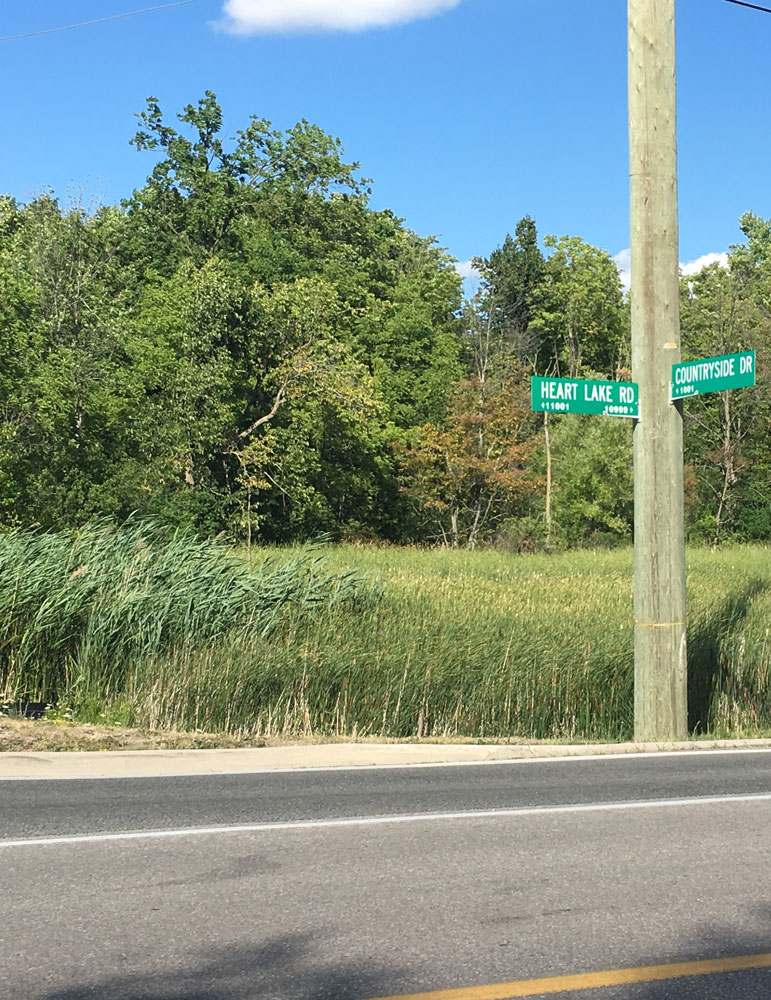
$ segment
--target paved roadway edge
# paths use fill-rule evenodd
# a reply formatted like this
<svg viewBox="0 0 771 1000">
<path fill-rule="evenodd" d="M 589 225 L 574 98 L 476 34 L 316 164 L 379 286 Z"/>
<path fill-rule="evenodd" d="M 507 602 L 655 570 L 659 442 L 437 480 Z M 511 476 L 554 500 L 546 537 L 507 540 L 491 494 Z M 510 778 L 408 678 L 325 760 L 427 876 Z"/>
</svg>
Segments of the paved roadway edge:
<svg viewBox="0 0 771 1000">
<path fill-rule="evenodd" d="M 189 775 L 215 775 L 272 772 L 290 770 L 320 770 L 377 767 L 433 767 L 554 761 L 607 759 L 629 756 L 701 755 L 705 754 L 767 752 L 771 750 L 771 739 L 689 741 L 668 743 L 570 744 L 393 744 L 359 743 L 313 744 L 248 749 L 44 752 L 0 752 L 0 780 L 74 779 L 148 777 L 177 777 Z"/>
<path fill-rule="evenodd" d="M 578 804 L 426 813 L 405 813 L 317 820 L 297 820 L 201 827 L 191 827 L 45 836 L 0 840 L 0 854 L 4 849 L 151 840 L 162 840 L 294 831 L 299 833 L 327 829 L 347 829 L 414 824 L 533 818 L 558 815 L 584 815 L 631 811 L 654 810 L 658 812 L 671 809 L 768 804 L 771 800 L 771 793 L 752 793 L 748 794 Z"/>
</svg>

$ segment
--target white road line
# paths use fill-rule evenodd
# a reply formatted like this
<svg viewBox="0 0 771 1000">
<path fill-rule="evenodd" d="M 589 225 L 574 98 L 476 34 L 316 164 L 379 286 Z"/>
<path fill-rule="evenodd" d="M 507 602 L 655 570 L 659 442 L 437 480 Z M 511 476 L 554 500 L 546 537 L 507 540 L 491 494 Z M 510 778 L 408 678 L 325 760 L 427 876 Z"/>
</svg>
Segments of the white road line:
<svg viewBox="0 0 771 1000">
<path fill-rule="evenodd" d="M 430 822 L 533 817 L 554 815 L 581 814 L 634 810 L 675 808 L 696 806 L 729 804 L 733 805 L 771 802 L 771 792 L 751 794 L 553 806 L 447 812 L 442 813 L 406 814 L 337 819 L 246 824 L 227 826 L 47 837 L 0 841 L 0 848 L 36 847 L 120 841 L 163 839 L 230 834 L 261 833 L 359 827 Z"/>
<path fill-rule="evenodd" d="M 645 758 L 678 758 L 685 757 L 748 754 L 771 754 L 771 746 L 683 750 L 670 750 L 608 753 L 512 758 L 500 758 L 481 760 L 423 762 L 336 764 L 316 766 L 282 766 L 267 768 L 206 771 L 162 772 L 106 775 L 108 774 L 13 776 L 0 776 L 0 783 L 15 781 L 66 781 L 123 780 L 169 778 L 196 778 L 340 771 L 366 771 L 489 766 L 601 761 L 617 761 Z"/>
</svg>

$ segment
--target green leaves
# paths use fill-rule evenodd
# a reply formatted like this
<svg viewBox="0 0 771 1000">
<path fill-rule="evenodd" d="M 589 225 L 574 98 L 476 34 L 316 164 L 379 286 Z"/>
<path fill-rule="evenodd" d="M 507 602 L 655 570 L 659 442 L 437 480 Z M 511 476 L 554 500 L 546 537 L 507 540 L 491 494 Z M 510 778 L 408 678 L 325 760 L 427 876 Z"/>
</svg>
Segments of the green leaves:
<svg viewBox="0 0 771 1000">
<path fill-rule="evenodd" d="M 536 366 L 539 371 L 570 377 L 583 376 L 589 373 L 605 378 L 616 378 L 619 369 L 630 367 L 629 335 L 617 268 L 607 252 L 591 246 L 579 238 L 547 236 L 543 242 L 552 252 L 546 263 L 538 308 L 532 324 L 540 334 Z"/>
<path fill-rule="evenodd" d="M 681 327 L 684 360 L 702 358 L 749 349 L 756 350 L 757 386 L 703 396 L 684 402 L 685 457 L 689 464 L 688 527 L 693 537 L 706 539 L 715 544 L 725 537 L 752 539 L 767 537 L 771 519 L 771 493 L 768 460 L 768 441 L 771 434 L 771 395 L 767 375 L 771 362 L 771 224 L 747 212 L 740 221 L 748 242 L 732 247 L 726 268 L 714 263 L 681 280 Z"/>
<path fill-rule="evenodd" d="M 199 261 L 220 251 L 230 253 L 239 249 L 245 220 L 252 220 L 265 199 L 282 192 L 292 197 L 317 195 L 323 198 L 338 189 L 360 199 L 367 195 L 367 182 L 356 177 L 357 164 L 343 163 L 341 142 L 304 120 L 283 134 L 273 129 L 267 120 L 252 116 L 246 129 L 238 131 L 229 146 L 222 137 L 223 113 L 214 93 L 208 90 L 196 105 L 187 105 L 177 117 L 189 134 L 166 124 L 157 98 L 148 97 L 146 109 L 137 116 L 142 125 L 131 141 L 138 151 L 163 152 L 144 188 L 136 192 L 126 205 L 131 212 L 148 215 L 164 234 L 155 253 L 187 256 Z M 144 239 L 151 239 L 151 233 L 142 226 Z"/>
<path fill-rule="evenodd" d="M 548 427 L 530 413 L 527 396 L 530 373 L 624 378 L 629 364 L 628 321 L 615 264 L 606 253 L 576 237 L 546 237 L 542 253 L 534 220 L 526 216 L 489 256 L 475 261 L 482 278 L 479 294 L 464 303 L 454 262 L 435 240 L 412 233 L 391 211 L 369 207 L 369 183 L 345 157 L 340 141 L 304 119 L 282 132 L 256 115 L 230 137 L 216 95 L 209 91 L 169 121 L 153 96 L 140 116 L 133 144 L 155 162 L 151 175 L 121 207 L 62 206 L 48 193 L 24 205 L 0 199 L 0 522 L 67 527 L 101 514 L 120 519 L 137 510 L 175 524 L 253 541 L 286 542 L 318 533 L 477 545 L 494 540 L 519 518 L 573 544 L 604 535 L 626 537 L 629 523 L 625 428 L 556 420 Z M 686 403 L 691 523 L 700 534 L 758 537 L 770 532 L 767 445 L 771 430 L 768 372 L 771 356 L 771 223 L 749 213 L 740 220 L 746 241 L 731 250 L 730 269 L 711 268 L 683 283 L 684 351 L 694 357 L 753 347 L 758 353 L 759 386 L 731 396 Z"/>
</svg>

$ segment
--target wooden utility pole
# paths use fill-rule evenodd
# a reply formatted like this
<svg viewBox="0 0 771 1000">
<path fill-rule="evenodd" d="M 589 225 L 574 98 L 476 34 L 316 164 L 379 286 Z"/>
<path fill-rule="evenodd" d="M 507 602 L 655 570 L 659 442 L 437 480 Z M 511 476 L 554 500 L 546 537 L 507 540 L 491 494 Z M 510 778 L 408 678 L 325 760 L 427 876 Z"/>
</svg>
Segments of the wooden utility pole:
<svg viewBox="0 0 771 1000">
<path fill-rule="evenodd" d="M 640 419 L 634 430 L 635 529 L 634 552 L 635 664 L 635 738 L 639 740 L 678 740 L 687 736 L 687 688 L 682 411 L 668 400 L 672 364 L 680 361 L 675 48 L 675 0 L 628 0 L 629 44 L 629 114 L 631 197 L 631 298 L 633 379 L 639 385 Z"/>
</svg>

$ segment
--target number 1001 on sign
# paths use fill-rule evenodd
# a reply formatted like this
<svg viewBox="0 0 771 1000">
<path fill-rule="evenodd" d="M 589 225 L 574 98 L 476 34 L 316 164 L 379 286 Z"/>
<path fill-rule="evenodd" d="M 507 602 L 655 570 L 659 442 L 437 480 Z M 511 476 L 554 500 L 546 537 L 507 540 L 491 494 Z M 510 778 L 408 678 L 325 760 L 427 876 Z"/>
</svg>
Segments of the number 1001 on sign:
<svg viewBox="0 0 771 1000">
<path fill-rule="evenodd" d="M 639 400 L 637 383 L 613 381 L 533 377 L 531 381 L 531 400 L 532 410 L 540 412 L 575 413 L 623 417 L 639 419 Z"/>
</svg>

